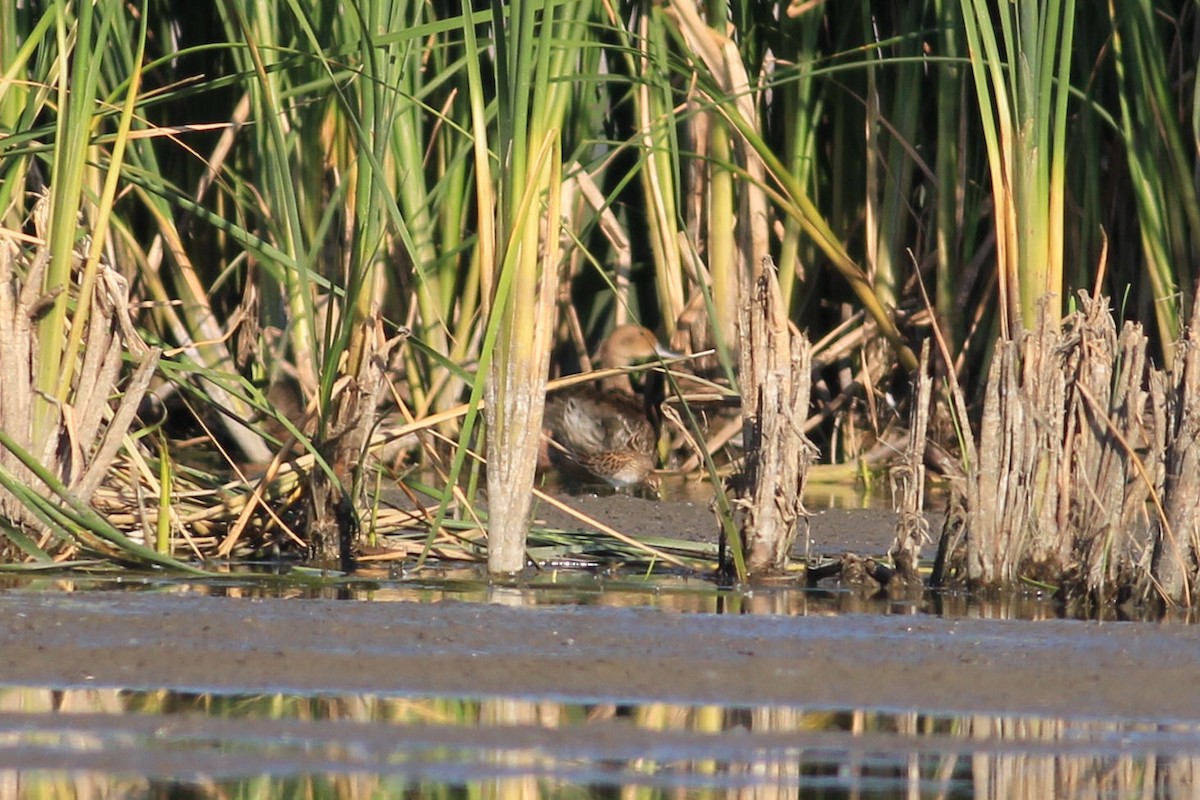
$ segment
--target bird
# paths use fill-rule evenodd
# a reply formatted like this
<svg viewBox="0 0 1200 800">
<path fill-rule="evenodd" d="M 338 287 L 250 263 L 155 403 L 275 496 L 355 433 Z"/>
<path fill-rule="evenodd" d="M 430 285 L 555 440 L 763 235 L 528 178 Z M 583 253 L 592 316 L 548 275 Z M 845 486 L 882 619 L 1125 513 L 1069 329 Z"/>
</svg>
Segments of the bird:
<svg viewBox="0 0 1200 800">
<path fill-rule="evenodd" d="M 665 396 L 665 382 L 661 371 L 646 372 L 641 398 L 635 397 L 629 373 L 607 376 L 595 384 L 551 394 L 547 400 L 544 426 L 549 433 L 548 459 L 565 478 L 583 483 L 603 483 L 619 490 L 646 484 L 655 462 L 654 453 L 661 427 L 661 404 Z M 661 346 L 652 332 L 640 326 L 628 324 L 618 326 L 600 347 L 596 358 L 601 368 L 620 368 L 678 355 Z"/>
</svg>

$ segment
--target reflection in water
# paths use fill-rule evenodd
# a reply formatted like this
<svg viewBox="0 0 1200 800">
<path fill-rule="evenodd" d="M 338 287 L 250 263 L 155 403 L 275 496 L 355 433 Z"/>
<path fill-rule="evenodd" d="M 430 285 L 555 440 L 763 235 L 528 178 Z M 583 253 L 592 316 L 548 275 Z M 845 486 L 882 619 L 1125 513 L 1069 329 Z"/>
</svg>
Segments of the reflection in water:
<svg viewBox="0 0 1200 800">
<path fill-rule="evenodd" d="M 1188 797 L 1200 776 L 1200 725 L 973 715 L 947 717 L 862 710 L 836 711 L 781 707 L 696 706 L 658 703 L 581 705 L 507 698 L 451 699 L 363 696 L 328 697 L 189 694 L 164 691 L 0 689 L 0 797 L 255 796 L 358 797 L 471 795 L 493 798 L 588 797 L 796 797 L 798 793 L 828 797 Z"/>
<path fill-rule="evenodd" d="M 885 594 L 832 588 L 808 588 L 801 580 L 759 585 L 744 591 L 721 588 L 706 576 L 684 575 L 603 574 L 577 570 L 547 570 L 510 585 L 498 584 L 476 568 L 431 569 L 399 579 L 370 578 L 310 579 L 294 574 L 276 576 L 248 573 L 244 564 L 227 578 L 201 581 L 155 576 L 122 575 L 118 580 L 92 576 L 40 578 L 25 576 L 0 576 L 0 591 L 73 593 L 107 591 L 249 598 L 310 599 L 431 603 L 447 600 L 504 604 L 508 606 L 598 606 L 628 608 L 651 608 L 678 613 L 759 614 L 794 616 L 853 614 L 924 614 L 956 618 L 1042 620 L 1072 616 L 1060 605 L 1042 593 L 1018 592 L 985 600 L 963 594 L 941 595 L 930 592 L 919 603 L 891 600 Z M 1154 609 L 1146 608 L 1148 619 L 1159 619 Z"/>
</svg>

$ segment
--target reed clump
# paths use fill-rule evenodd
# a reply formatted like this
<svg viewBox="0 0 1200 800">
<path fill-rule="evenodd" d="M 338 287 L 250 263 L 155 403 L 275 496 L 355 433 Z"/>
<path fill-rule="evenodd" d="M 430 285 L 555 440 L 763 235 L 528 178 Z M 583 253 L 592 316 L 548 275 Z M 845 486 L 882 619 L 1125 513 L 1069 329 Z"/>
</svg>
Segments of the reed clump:
<svg viewBox="0 0 1200 800">
<path fill-rule="evenodd" d="M 7 536 L 0 538 L 0 561 L 77 557 L 81 550 L 172 563 L 145 546 L 129 540 L 94 508 L 103 489 L 121 481 L 121 472 L 131 467 L 118 459 L 162 354 L 161 348 L 146 346 L 130 318 L 128 284 L 117 270 L 104 261 L 87 266 L 86 241 L 70 252 L 68 278 L 49 294 L 41 291 L 51 257 L 48 232 L 49 196 L 44 194 L 32 209 L 33 237 L 23 242 L 0 237 L 0 376 L 0 513 L 8 522 Z M 48 329 L 39 323 L 59 297 L 73 309 L 62 330 Z M 55 394 L 37 389 L 46 382 L 48 368 L 55 370 L 49 377 L 58 379 Z M 67 328 L 81 331 L 73 349 Z"/>
<path fill-rule="evenodd" d="M 1059 322 L 1044 302 L 1036 326 L 1018 339 L 1001 343 L 988 375 L 977 440 L 964 439 L 965 476 L 956 487 L 931 578 L 934 586 L 990 590 L 1013 587 L 1022 582 L 1054 587 L 1064 600 L 1081 599 L 1098 607 L 1151 597 L 1170 603 L 1190 603 L 1197 571 L 1194 543 L 1199 532 L 1194 511 L 1200 486 L 1200 473 L 1187 469 L 1196 457 L 1195 319 L 1178 348 L 1182 358 L 1170 371 L 1155 366 L 1148 352 L 1149 340 L 1138 323 L 1126 322 L 1118 329 L 1106 301 L 1080 293 L 1077 311 Z M 966 411 L 961 390 L 954 389 L 952 402 L 964 420 Z"/>
<path fill-rule="evenodd" d="M 1194 175 L 1196 8 L 1110 3 L 1107 14 L 1074 15 L 1075 3 L 794 4 L 669 2 L 655 7 L 576 0 L 553 5 L 366 0 L 353 4 L 217 4 L 198 9 L 106 2 L 0 5 L 0 227 L 11 269 L 12 331 L 29 322 L 37 338 L 12 351 L 22 367 L 4 388 L 6 557 L 45 563 L 44 526 L 118 533 L 162 556 L 238 558 L 315 550 L 344 567 L 344 540 L 360 559 L 494 558 L 498 573 L 528 564 L 528 513 L 551 351 L 584 352 L 620 324 L 644 324 L 686 353 L 707 353 L 663 409 L 675 436 L 659 466 L 720 479 L 742 464 L 801 487 L 792 463 L 749 441 L 731 397 L 758 398 L 746 365 L 780 356 L 746 340 L 736 318 L 766 257 L 778 266 L 777 324 L 811 340 L 811 366 L 794 369 L 790 436 L 820 450 L 807 476 L 866 486 L 902 459 L 908 505 L 922 503 L 921 438 L 961 453 L 967 474 L 937 578 L 941 584 L 987 588 L 1040 578 L 1099 602 L 1149 594 L 1189 603 L 1197 570 L 1189 489 L 1192 373 L 1175 356 L 1192 350 L 1179 322 L 1193 313 L 1200 218 Z M 933 398 L 927 424 L 907 424 L 918 344 L 942 336 L 931 375 L 959 395 Z M 1081 286 L 1121 299 L 1122 314 L 1144 327 L 1108 333 L 1096 300 L 1061 324 L 1064 299 Z M 892 554 L 910 580 L 919 572 L 919 525 Z M 282 377 L 298 386 L 298 420 L 269 398 Z M 30 460 L 74 490 L 31 492 Z M 148 390 L 165 411 L 132 425 L 128 408 Z M 36 190 L 48 185 L 54 198 L 44 233 L 32 221 Z M 114 555 L 71 534 L 65 552 Z M 404 347 L 382 350 L 398 331 L 412 331 Z M 589 547 L 544 536 L 537 547 Z M 780 518 L 799 513 L 789 489 Z"/>
</svg>

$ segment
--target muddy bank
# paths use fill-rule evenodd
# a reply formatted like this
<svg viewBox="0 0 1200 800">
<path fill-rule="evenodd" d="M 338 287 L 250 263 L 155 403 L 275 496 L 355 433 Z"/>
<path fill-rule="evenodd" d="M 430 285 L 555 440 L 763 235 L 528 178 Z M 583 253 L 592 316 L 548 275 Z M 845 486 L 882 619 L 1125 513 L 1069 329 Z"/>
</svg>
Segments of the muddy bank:
<svg viewBox="0 0 1200 800">
<path fill-rule="evenodd" d="M 244 600 L 183 595 L 49 594 L 11 592 L 0 596 L 0 684 L 35 686 L 102 686 L 248 692 L 394 693 L 411 695 L 552 697 L 563 699 L 902 709 L 951 713 L 957 711 L 1200 720 L 1200 628 L 1148 624 L 950 620 L 922 616 L 736 617 L 588 607 L 525 609 L 493 604 L 431 604 L 298 600 Z"/>
<path fill-rule="evenodd" d="M 667 489 L 672 499 L 658 501 L 618 494 L 607 496 L 588 494 L 569 495 L 554 491 L 554 496 L 582 513 L 622 532 L 637 537 L 662 537 L 715 543 L 719 532 L 716 518 L 709 506 L 711 487 L 698 483 L 689 492 L 687 487 L 673 484 Z M 809 504 L 807 538 L 799 535 L 793 552 L 800 559 L 806 554 L 817 556 L 839 556 L 847 552 L 863 555 L 881 555 L 887 553 L 895 536 L 897 514 L 884 508 L 819 508 L 820 498 L 814 498 Z M 535 508 L 535 525 L 568 530 L 596 530 L 580 520 L 548 505 L 542 504 Z M 943 515 L 934 511 L 926 514 L 934 540 L 940 532 Z M 934 545 L 930 545 L 928 557 L 932 558 Z"/>
</svg>

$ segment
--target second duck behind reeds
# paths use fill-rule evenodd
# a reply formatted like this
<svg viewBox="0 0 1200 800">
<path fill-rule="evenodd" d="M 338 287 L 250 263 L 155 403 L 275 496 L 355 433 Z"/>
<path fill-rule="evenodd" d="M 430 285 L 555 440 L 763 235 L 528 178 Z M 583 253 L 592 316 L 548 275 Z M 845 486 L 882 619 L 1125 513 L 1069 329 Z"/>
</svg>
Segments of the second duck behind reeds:
<svg viewBox="0 0 1200 800">
<path fill-rule="evenodd" d="M 550 434 L 549 460 L 568 480 L 602 482 L 616 488 L 632 487 L 645 483 L 654 465 L 654 454 L 661 423 L 660 406 L 664 398 L 664 381 L 660 372 L 646 372 L 642 398 L 635 397 L 627 373 L 600 380 L 600 385 L 574 389 L 553 394 L 546 400 L 545 425 Z M 674 354 L 661 347 L 652 332 L 638 326 L 623 325 L 616 328 L 600 348 L 598 359 L 601 368 L 625 367 Z"/>
</svg>

